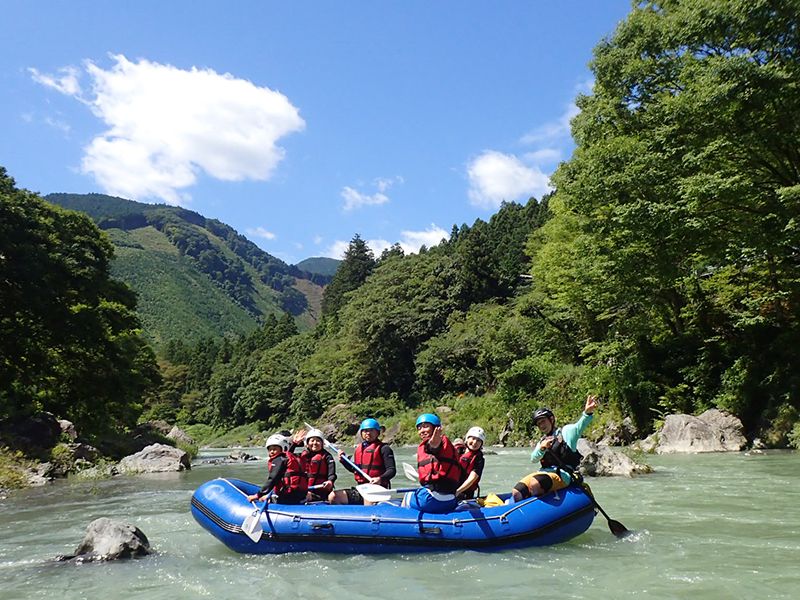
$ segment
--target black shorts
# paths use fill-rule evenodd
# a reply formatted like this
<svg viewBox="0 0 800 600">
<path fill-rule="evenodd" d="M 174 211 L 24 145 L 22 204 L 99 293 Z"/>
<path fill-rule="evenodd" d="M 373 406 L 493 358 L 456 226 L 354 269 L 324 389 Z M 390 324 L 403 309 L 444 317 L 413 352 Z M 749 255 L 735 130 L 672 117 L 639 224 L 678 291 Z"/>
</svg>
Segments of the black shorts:
<svg viewBox="0 0 800 600">
<path fill-rule="evenodd" d="M 300 504 L 304 502 L 306 498 L 306 493 L 301 493 L 296 492 L 289 494 L 285 495 L 273 496 L 275 502 L 280 504 L 284 504 L 291 505 Z"/>
<path fill-rule="evenodd" d="M 328 501 L 328 494 L 321 490 L 314 490 L 309 492 L 310 496 L 310 500 L 309 501 L 313 502 Z M 317 493 L 321 491 L 321 494 Z"/>
<path fill-rule="evenodd" d="M 344 490 L 346 494 L 347 500 L 347 504 L 354 505 L 364 505 L 364 500 L 363 498 L 356 488 L 352 487 Z"/>
</svg>

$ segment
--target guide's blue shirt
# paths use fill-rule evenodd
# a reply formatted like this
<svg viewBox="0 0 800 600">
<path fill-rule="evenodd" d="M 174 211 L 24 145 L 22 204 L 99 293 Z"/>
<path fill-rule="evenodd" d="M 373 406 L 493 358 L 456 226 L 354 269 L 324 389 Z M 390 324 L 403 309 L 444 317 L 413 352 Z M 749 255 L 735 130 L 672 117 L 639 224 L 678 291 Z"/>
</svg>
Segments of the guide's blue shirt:
<svg viewBox="0 0 800 600">
<path fill-rule="evenodd" d="M 594 415 L 583 412 L 580 418 L 574 423 L 566 425 L 562 428 L 556 428 L 552 435 L 556 436 L 560 434 L 570 449 L 577 452 L 577 443 L 583 432 L 592 421 Z M 531 454 L 531 462 L 539 462 L 544 457 L 545 451 L 542 447 L 542 441 L 541 439 Z M 564 470 L 560 470 L 559 474 L 568 486 L 571 482 L 571 478 Z M 541 471 L 555 471 L 559 469 L 554 466 L 552 467 L 542 467 Z"/>
</svg>

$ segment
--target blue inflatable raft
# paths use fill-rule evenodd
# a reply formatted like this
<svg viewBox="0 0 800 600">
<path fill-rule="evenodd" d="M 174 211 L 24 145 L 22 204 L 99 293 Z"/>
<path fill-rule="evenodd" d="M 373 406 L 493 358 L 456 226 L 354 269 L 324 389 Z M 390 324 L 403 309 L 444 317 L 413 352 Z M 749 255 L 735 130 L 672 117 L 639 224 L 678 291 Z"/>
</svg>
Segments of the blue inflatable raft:
<svg viewBox="0 0 800 600">
<path fill-rule="evenodd" d="M 257 491 L 260 486 L 239 480 L 220 478 L 205 483 L 194 492 L 191 502 L 192 513 L 197 522 L 232 550 L 242 553 L 261 554 L 311 551 L 349 554 L 406 553 L 467 549 L 483 551 L 557 544 L 574 538 L 589 529 L 595 515 L 593 501 L 581 487 L 575 486 L 537 498 L 533 498 L 510 505 L 481 508 L 474 502 L 462 502 L 454 511 L 444 514 L 423 513 L 399 506 L 399 500 L 368 506 L 315 504 L 301 505 L 270 504 L 261 517 L 262 532 L 256 543 L 242 531 L 242 524 L 255 508 L 245 497 Z"/>
</svg>

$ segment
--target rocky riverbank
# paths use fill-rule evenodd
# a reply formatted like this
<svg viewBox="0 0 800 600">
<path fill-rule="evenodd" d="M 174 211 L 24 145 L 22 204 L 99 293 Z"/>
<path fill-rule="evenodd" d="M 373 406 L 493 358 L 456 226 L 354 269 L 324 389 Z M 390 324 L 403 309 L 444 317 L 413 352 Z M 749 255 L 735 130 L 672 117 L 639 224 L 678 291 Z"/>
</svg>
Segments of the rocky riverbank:
<svg viewBox="0 0 800 600">
<path fill-rule="evenodd" d="M 15 488 L 42 485 L 63 477 L 104 478 L 118 475 L 188 470 L 197 451 L 195 441 L 177 426 L 161 421 L 143 423 L 127 436 L 101 441 L 95 446 L 81 439 L 73 424 L 48 413 L 42 413 L 26 421 L 0 427 L 0 499 Z M 667 416 L 658 431 L 643 439 L 630 420 L 606 423 L 601 436 L 594 441 L 582 440 L 578 450 L 583 454 L 582 472 L 589 476 L 633 476 L 651 472 L 650 467 L 642 461 L 646 454 L 717 452 L 741 451 L 749 447 L 761 447 L 759 440 L 746 440 L 740 419 L 713 408 L 698 416 L 677 414 Z M 316 424 L 330 441 L 350 440 L 355 436 L 360 420 L 342 405 L 320 417 Z M 226 457 L 215 458 L 213 462 L 244 462 L 257 459 L 239 448 Z M 383 439 L 389 443 L 404 439 L 398 423 L 383 431 Z M 255 437 L 251 435 L 243 445 L 262 445 L 267 432 L 259 432 Z M 499 439 L 507 439 L 515 427 L 509 420 Z"/>
<path fill-rule="evenodd" d="M 99 478 L 131 473 L 177 471 L 191 468 L 191 460 L 197 451 L 193 441 L 179 428 L 159 421 L 142 424 L 128 435 L 97 439 L 93 444 L 82 438 L 73 423 L 56 417 L 49 413 L 40 413 L 29 418 L 0 424 L 0 498 L 7 496 L 12 489 L 45 485 L 54 480 L 68 477 Z"/>
</svg>

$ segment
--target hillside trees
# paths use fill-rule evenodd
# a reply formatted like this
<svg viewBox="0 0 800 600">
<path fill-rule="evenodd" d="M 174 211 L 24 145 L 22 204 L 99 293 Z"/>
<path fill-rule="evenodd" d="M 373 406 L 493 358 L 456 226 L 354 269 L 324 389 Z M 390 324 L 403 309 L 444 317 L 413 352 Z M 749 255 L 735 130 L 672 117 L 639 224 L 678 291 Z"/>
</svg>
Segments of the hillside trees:
<svg viewBox="0 0 800 600">
<path fill-rule="evenodd" d="M 269 351 L 286 339 L 299 339 L 297 327 L 291 315 L 286 312 L 280 319 L 270 314 L 260 328 L 232 342 L 227 339 L 217 340 L 205 338 L 191 346 L 179 341 L 173 341 L 166 345 L 161 361 L 164 383 L 149 399 L 146 416 L 185 423 L 205 423 L 228 426 L 255 420 L 269 420 L 274 412 L 277 418 L 283 418 L 288 414 L 291 397 L 286 395 L 277 399 L 272 395 L 279 386 L 268 384 L 259 387 L 264 371 L 270 372 L 272 361 L 285 362 L 293 347 L 281 347 L 286 356 Z"/>
<path fill-rule="evenodd" d="M 451 239 L 422 253 L 406 255 L 397 244 L 383 253 L 377 262 L 360 236 L 355 236 L 333 281 L 326 292 L 328 312 L 319 327 L 311 334 L 294 335 L 289 331 L 263 343 L 257 333 L 236 343 L 229 357 L 217 359 L 202 388 L 182 389 L 179 381 L 164 388 L 164 395 L 171 399 L 173 414 L 181 415 L 174 390 L 183 389 L 180 403 L 194 408 L 193 420 L 206 420 L 217 424 L 236 425 L 255 420 L 277 427 L 285 419 L 298 421 L 314 418 L 335 403 L 355 403 L 396 410 L 451 393 L 491 391 L 497 386 L 500 374 L 539 345 L 539 322 L 528 317 L 513 299 L 529 260 L 524 251 L 524 240 L 547 216 L 547 206 L 532 199 L 524 205 L 506 203 L 488 222 L 480 221 L 456 230 Z M 180 343 L 167 347 L 175 360 L 189 364 Z M 196 363 L 206 365 L 212 354 L 198 347 Z M 188 379 L 193 371 L 172 368 L 175 377 Z M 197 397 L 207 398 L 204 405 L 197 405 Z"/>
<path fill-rule="evenodd" d="M 381 259 L 364 283 L 343 296 L 338 315 L 338 328 L 326 330 L 315 351 L 299 369 L 292 412 L 308 411 L 313 416 L 332 403 L 395 397 L 398 404 L 412 404 L 443 393 L 494 389 L 498 370 L 521 357 L 527 347 L 525 342 L 512 342 L 507 339 L 511 327 L 502 327 L 504 309 L 487 307 L 485 313 L 467 319 L 469 330 L 463 331 L 458 318 L 487 300 L 507 301 L 516 291 L 529 260 L 524 251 L 524 240 L 547 216 L 547 206 L 532 199 L 525 205 L 506 203 L 488 223 L 478 220 L 471 228 L 464 226 L 448 240 L 426 252 L 405 256 L 398 252 L 391 252 Z M 490 333 L 481 316 L 490 315 L 497 330 Z M 486 343 L 483 348 L 475 349 L 471 342 L 475 337 Z"/>
<path fill-rule="evenodd" d="M 560 167 L 554 178 L 558 190 L 551 206 L 554 215 L 535 244 L 534 280 L 545 314 L 573 339 L 583 360 L 613 365 L 618 374 L 618 398 L 644 421 L 652 411 L 696 410 L 715 405 L 733 410 L 752 428 L 762 415 L 770 419 L 782 404 L 800 405 L 800 380 L 793 366 L 800 358 L 800 233 L 796 223 L 800 205 L 800 67 L 798 54 L 797 1 L 670 1 L 642 3 L 594 53 L 594 95 L 579 98 L 580 114 L 572 124 L 578 146 L 572 159 Z"/>
<path fill-rule="evenodd" d="M 109 262 L 112 256 L 112 245 L 87 216 L 50 205 L 34 194 L 17 188 L 4 169 L 0 168 L 0 356 L 0 414 L 13 418 L 45 410 L 74 421 L 84 435 L 134 425 L 141 408 L 141 397 L 159 378 L 153 353 L 139 336 L 139 322 L 135 313 L 135 298 L 130 289 L 109 277 Z"/>
<path fill-rule="evenodd" d="M 323 316 L 334 316 L 346 302 L 345 295 L 362 285 L 374 268 L 376 263 L 374 253 L 357 233 L 349 244 L 342 261 L 330 284 L 326 288 L 323 296 L 322 307 Z"/>
</svg>

